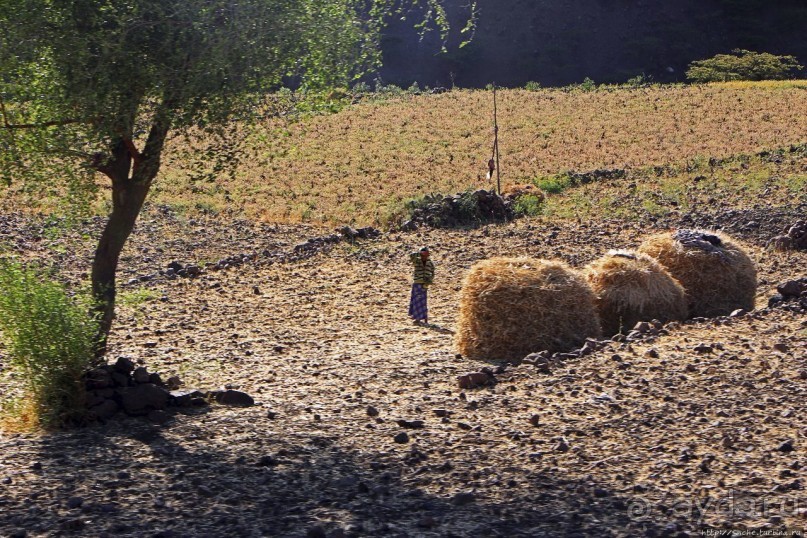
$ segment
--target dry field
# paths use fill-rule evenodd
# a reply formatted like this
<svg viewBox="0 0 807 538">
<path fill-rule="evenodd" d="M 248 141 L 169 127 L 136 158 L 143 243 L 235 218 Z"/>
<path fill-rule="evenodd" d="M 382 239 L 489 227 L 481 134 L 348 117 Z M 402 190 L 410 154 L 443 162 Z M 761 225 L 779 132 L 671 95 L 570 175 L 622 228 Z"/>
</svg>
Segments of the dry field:
<svg viewBox="0 0 807 538">
<path fill-rule="evenodd" d="M 803 311 L 764 307 L 780 281 L 807 276 L 807 252 L 772 253 L 763 249 L 769 239 L 806 214 L 807 155 L 788 146 L 806 142 L 804 86 L 765 84 L 583 93 L 503 91 L 503 114 L 509 114 L 507 174 L 550 175 L 565 169 L 628 168 L 627 177 L 564 188 L 549 197 L 541 216 L 472 229 L 387 232 L 378 239 L 336 244 L 310 256 L 293 256 L 296 243 L 332 232 L 334 222 L 373 222 L 385 202 L 419 192 L 460 190 L 474 183 L 489 146 L 485 94 L 465 92 L 353 107 L 336 116 L 312 118 L 283 127 L 291 134 L 271 145 L 277 169 L 261 183 L 248 183 L 250 168 L 234 183 L 224 183 L 239 219 L 204 214 L 192 207 L 224 208 L 224 190 L 181 195 L 163 181 L 124 253 L 119 313 L 111 339 L 111 355 L 143 359 L 150 370 L 182 376 L 189 388 L 237 387 L 255 396 L 257 406 L 240 410 L 215 405 L 205 412 L 178 414 L 165 426 L 132 418 L 65 432 L 0 436 L 0 536 L 476 537 L 697 536 L 706 527 L 804 528 L 807 524 L 807 437 L 804 402 L 807 395 L 807 316 Z M 745 317 L 668 325 L 660 335 L 629 344 L 611 342 L 593 354 L 552 364 L 548 373 L 527 365 L 508 368 L 491 387 L 461 391 L 455 377 L 491 365 L 457 356 L 452 341 L 462 277 L 473 262 L 496 255 L 559 259 L 579 268 L 612 248 L 634 248 L 644 235 L 677 226 L 720 228 L 745 242 L 760 268 L 756 310 Z M 85 282 L 98 218 L 71 230 L 8 211 L 0 215 L 0 250 L 53 263 L 71 283 Z M 413 326 L 405 316 L 410 278 L 406 253 L 421 244 L 431 244 L 438 277 L 430 293 L 432 327 Z M 238 254 L 256 254 L 254 261 L 223 271 L 206 271 L 199 278 L 129 282 L 177 261 L 202 264 Z M 266 223 L 273 218 L 299 221 L 295 202 L 321 203 L 308 217 L 328 224 Z M 0 353 L 0 392 L 12 388 Z M 752 157 L 735 156 L 778 146 L 785 152 Z M 554 131 L 538 145 L 535 124 L 548 131 L 554 116 Z M 607 125 L 609 144 L 598 147 L 599 125 Z M 340 180 L 360 176 L 374 180 L 370 187 Z M 425 103 L 453 103 L 456 125 L 446 107 L 432 108 Z M 728 157 L 710 165 L 708 157 Z"/>
<path fill-rule="evenodd" d="M 491 187 L 485 176 L 492 145 L 492 93 L 483 91 L 455 91 L 444 94 L 415 96 L 352 106 L 334 116 L 315 116 L 300 121 L 272 120 L 252 134 L 253 149 L 234 179 L 188 185 L 170 165 L 156 187 L 156 200 L 179 207 L 234 213 L 270 221 L 383 224 L 400 209 L 402 200 L 432 192 L 451 193 L 474 187 Z M 568 170 L 583 171 L 606 168 L 633 169 L 656 165 L 677 168 L 739 154 L 748 154 L 807 142 L 807 82 L 740 83 L 698 86 L 599 89 L 591 92 L 550 89 L 538 91 L 506 90 L 499 93 L 499 114 L 503 183 L 522 183 Z"/>
</svg>

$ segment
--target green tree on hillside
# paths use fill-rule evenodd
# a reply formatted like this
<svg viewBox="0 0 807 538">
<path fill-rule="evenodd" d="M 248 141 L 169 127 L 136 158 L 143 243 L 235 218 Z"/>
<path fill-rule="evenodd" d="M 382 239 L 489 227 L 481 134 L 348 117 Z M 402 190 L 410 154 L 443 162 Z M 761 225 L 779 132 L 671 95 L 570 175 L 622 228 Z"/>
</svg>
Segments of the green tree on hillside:
<svg viewBox="0 0 807 538">
<path fill-rule="evenodd" d="M 696 61 L 691 63 L 686 73 L 687 78 L 693 82 L 722 82 L 736 80 L 747 80 L 752 81 L 785 79 L 792 76 L 793 72 L 803 69 L 794 56 L 780 56 L 767 53 L 759 53 L 741 49 L 734 49 L 731 54 L 719 54 L 709 59 Z"/>
<path fill-rule="evenodd" d="M 423 28 L 438 28 L 445 37 L 448 27 L 441 0 L 104 0 L 4 0 L 0 5 L 0 158 L 0 178 L 6 182 L 62 182 L 70 192 L 92 187 L 99 172 L 109 179 L 112 210 L 98 243 L 91 270 L 92 287 L 102 319 L 99 355 L 103 354 L 114 313 L 116 272 L 121 252 L 160 168 L 168 134 L 192 130 L 218 132 L 233 118 L 242 122 L 255 117 L 258 102 L 289 79 L 313 88 L 347 84 L 380 63 L 378 42 L 386 17 L 403 9 L 418 8 L 424 13 Z"/>
</svg>

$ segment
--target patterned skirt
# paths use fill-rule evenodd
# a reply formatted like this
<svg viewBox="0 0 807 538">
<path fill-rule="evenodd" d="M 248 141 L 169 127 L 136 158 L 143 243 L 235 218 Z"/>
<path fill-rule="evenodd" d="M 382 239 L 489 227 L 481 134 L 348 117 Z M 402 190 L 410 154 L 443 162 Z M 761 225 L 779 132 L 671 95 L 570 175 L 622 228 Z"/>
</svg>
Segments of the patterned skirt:
<svg viewBox="0 0 807 538">
<path fill-rule="evenodd" d="M 416 320 L 425 320 L 428 318 L 427 295 L 426 287 L 420 284 L 413 284 L 411 294 L 409 309 L 409 316 Z"/>
</svg>

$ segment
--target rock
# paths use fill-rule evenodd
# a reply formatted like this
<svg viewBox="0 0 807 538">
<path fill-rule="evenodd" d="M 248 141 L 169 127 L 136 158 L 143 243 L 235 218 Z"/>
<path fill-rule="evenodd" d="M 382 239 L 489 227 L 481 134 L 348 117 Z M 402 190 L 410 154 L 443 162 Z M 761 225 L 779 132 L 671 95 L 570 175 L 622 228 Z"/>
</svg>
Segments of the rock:
<svg viewBox="0 0 807 538">
<path fill-rule="evenodd" d="M 649 348 L 643 355 L 647 358 L 652 358 L 654 359 L 659 357 L 658 351 L 654 348 Z"/>
<path fill-rule="evenodd" d="M 103 402 L 90 408 L 89 412 L 94 419 L 103 421 L 107 420 L 113 416 L 120 410 L 120 406 L 112 399 L 105 399 Z"/>
<path fill-rule="evenodd" d="M 405 432 L 399 432 L 393 439 L 395 443 L 402 444 L 408 443 L 410 439 L 409 435 Z"/>
<path fill-rule="evenodd" d="M 114 385 L 110 372 L 106 369 L 102 368 L 96 368 L 91 370 L 85 374 L 85 382 L 86 388 L 90 390 L 101 389 L 111 387 Z"/>
<path fill-rule="evenodd" d="M 570 448 L 566 440 L 561 439 L 553 448 L 556 452 L 567 452 Z"/>
<path fill-rule="evenodd" d="M 375 417 L 379 415 L 379 413 L 378 409 L 372 406 L 368 406 L 366 410 L 368 416 L 373 417 Z"/>
<path fill-rule="evenodd" d="M 424 426 L 424 421 L 421 420 L 409 421 L 401 419 L 395 422 L 401 427 L 411 429 L 422 429 Z"/>
<path fill-rule="evenodd" d="M 792 280 L 783 283 L 777 286 L 777 290 L 784 298 L 793 297 L 799 297 L 803 292 L 807 291 L 807 283 L 799 280 Z"/>
<path fill-rule="evenodd" d="M 195 265 L 188 265 L 184 270 L 188 277 L 195 277 L 200 275 L 202 271 L 201 271 L 200 267 L 199 267 Z"/>
<path fill-rule="evenodd" d="M 120 372 L 116 371 L 111 374 L 111 377 L 115 386 L 118 387 L 125 387 L 129 386 L 130 382 L 130 378 L 126 375 Z"/>
<path fill-rule="evenodd" d="M 651 327 L 650 323 L 642 321 L 636 323 L 632 330 L 642 334 L 650 331 L 652 327 Z"/>
<path fill-rule="evenodd" d="M 160 387 L 164 387 L 166 385 L 165 384 L 162 380 L 161 376 L 157 373 L 151 373 L 149 376 L 149 382 Z"/>
<path fill-rule="evenodd" d="M 434 409 L 433 411 L 436 416 L 442 418 L 447 417 L 450 415 L 450 411 L 449 411 L 445 409 Z"/>
<path fill-rule="evenodd" d="M 693 350 L 698 353 L 703 354 L 710 353 L 713 351 L 713 347 L 710 345 L 706 345 L 708 344 L 701 343 L 694 347 Z"/>
<path fill-rule="evenodd" d="M 495 383 L 495 377 L 489 373 L 483 372 L 476 372 L 463 375 L 457 377 L 459 387 L 463 389 L 471 389 Z"/>
<path fill-rule="evenodd" d="M 208 392 L 208 397 L 221 404 L 226 405 L 240 407 L 249 407 L 255 405 L 254 399 L 249 395 L 241 391 L 230 389 L 225 390 L 220 390 Z"/>
<path fill-rule="evenodd" d="M 734 318 L 738 318 L 747 315 L 747 311 L 744 309 L 736 309 L 730 313 L 729 317 Z"/>
<path fill-rule="evenodd" d="M 306 538 L 328 538 L 325 529 L 321 526 L 315 526 L 308 529 L 306 533 Z"/>
<path fill-rule="evenodd" d="M 786 343 L 782 342 L 778 342 L 773 344 L 773 349 L 780 352 L 784 353 L 788 351 L 789 347 Z"/>
<path fill-rule="evenodd" d="M 154 410 L 149 412 L 147 416 L 148 420 L 156 424 L 162 425 L 167 423 L 171 421 L 173 417 L 165 411 L 161 410 Z"/>
<path fill-rule="evenodd" d="M 536 414 L 534 414 L 530 417 L 529 421 L 532 426 L 537 427 L 540 425 L 540 416 Z"/>
<path fill-rule="evenodd" d="M 73 496 L 75 497 L 70 497 L 67 501 L 66 505 L 68 509 L 73 509 L 81 507 L 84 503 L 84 499 L 81 497 Z"/>
<path fill-rule="evenodd" d="M 257 466 L 262 467 L 270 467 L 274 466 L 278 464 L 277 460 L 271 455 L 265 455 L 260 457 L 256 464 Z"/>
<path fill-rule="evenodd" d="M 794 451 L 794 442 L 792 439 L 788 439 L 782 443 L 777 447 L 777 450 L 781 452 L 788 453 Z"/>
<path fill-rule="evenodd" d="M 194 398 L 203 398 L 204 394 L 199 391 L 193 390 L 174 390 L 169 392 L 171 404 L 178 407 L 188 407 L 192 405 Z"/>
<path fill-rule="evenodd" d="M 184 269 L 185 267 L 183 264 L 177 261 L 172 261 L 172 262 L 168 264 L 167 269 L 171 270 L 175 273 L 179 272 L 179 271 Z"/>
<path fill-rule="evenodd" d="M 183 384 L 179 376 L 172 376 L 167 379 L 166 385 L 169 390 L 174 390 L 179 389 L 182 384 Z"/>
<path fill-rule="evenodd" d="M 121 356 L 117 360 L 114 366 L 115 371 L 128 375 L 130 373 L 135 369 L 135 365 L 133 361 L 127 357 Z"/>
<path fill-rule="evenodd" d="M 128 414 L 136 416 L 141 415 L 146 415 L 153 410 L 163 410 L 168 404 L 170 395 L 168 391 L 155 385 L 149 383 L 145 383 L 131 387 L 122 388 L 118 392 L 123 410 Z"/>
<path fill-rule="evenodd" d="M 132 377 L 135 383 L 141 384 L 146 383 L 151 383 L 150 375 L 146 368 L 141 366 L 136 368 L 132 373 Z"/>
<path fill-rule="evenodd" d="M 472 492 L 461 492 L 454 495 L 451 501 L 453 505 L 458 506 L 464 506 L 473 503 L 476 499 L 476 495 Z"/>
</svg>

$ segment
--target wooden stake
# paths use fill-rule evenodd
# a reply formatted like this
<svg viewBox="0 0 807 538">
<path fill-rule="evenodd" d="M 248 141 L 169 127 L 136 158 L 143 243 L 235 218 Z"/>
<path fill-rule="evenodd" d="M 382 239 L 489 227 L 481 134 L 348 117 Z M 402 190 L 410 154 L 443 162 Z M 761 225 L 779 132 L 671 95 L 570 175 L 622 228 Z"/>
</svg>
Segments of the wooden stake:
<svg viewBox="0 0 807 538">
<path fill-rule="evenodd" d="M 499 157 L 498 136 L 497 107 L 497 95 L 495 82 L 493 86 L 494 108 L 494 151 L 496 162 L 497 189 L 497 193 L 501 196 L 502 192 L 501 190 L 500 171 Z"/>
</svg>

